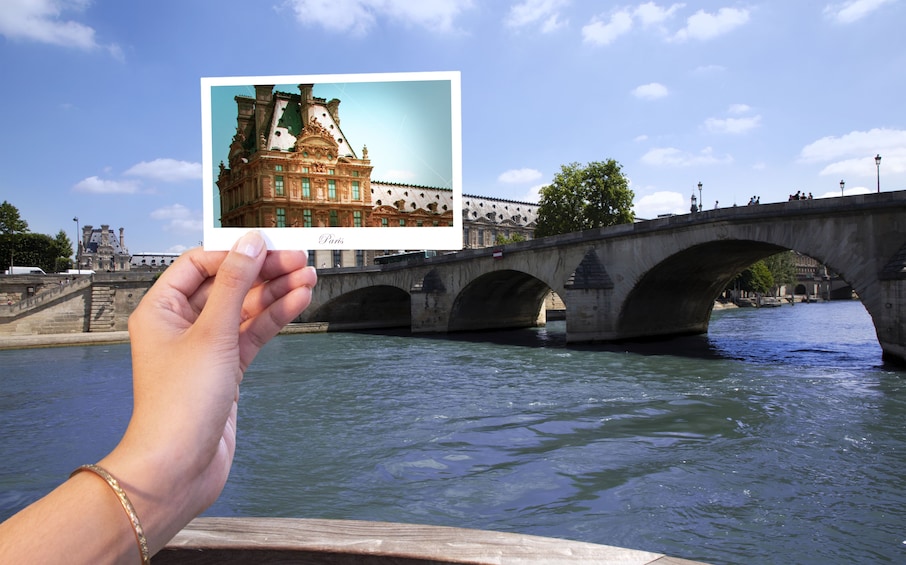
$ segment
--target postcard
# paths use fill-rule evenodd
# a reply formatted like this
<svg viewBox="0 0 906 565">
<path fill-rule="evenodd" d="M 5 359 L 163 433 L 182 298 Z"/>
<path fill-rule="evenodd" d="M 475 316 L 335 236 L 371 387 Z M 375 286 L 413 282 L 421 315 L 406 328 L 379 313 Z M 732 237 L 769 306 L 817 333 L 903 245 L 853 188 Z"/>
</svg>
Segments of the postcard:
<svg viewBox="0 0 906 565">
<path fill-rule="evenodd" d="M 211 250 L 227 250 L 246 231 L 258 228 L 266 237 L 269 249 L 338 250 L 455 250 L 462 249 L 461 92 L 459 72 L 436 72 L 328 75 L 299 75 L 201 78 L 203 167 L 204 247 Z"/>
</svg>

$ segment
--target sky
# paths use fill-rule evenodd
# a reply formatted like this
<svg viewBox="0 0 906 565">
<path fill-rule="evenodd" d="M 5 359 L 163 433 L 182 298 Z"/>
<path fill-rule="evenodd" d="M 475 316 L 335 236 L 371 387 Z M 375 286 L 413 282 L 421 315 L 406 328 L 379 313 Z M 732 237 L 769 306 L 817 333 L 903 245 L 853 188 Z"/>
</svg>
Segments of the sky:
<svg viewBox="0 0 906 565">
<path fill-rule="evenodd" d="M 645 219 L 668 213 L 687 213 L 700 181 L 704 209 L 746 204 L 755 195 L 762 203 L 786 201 L 796 191 L 827 197 L 857 193 L 906 189 L 906 33 L 906 0 L 722 1 L 673 3 L 560 0 L 258 0 L 213 0 L 134 2 L 115 0 L 0 0 L 0 107 L 4 108 L 0 152 L 0 199 L 15 204 L 33 232 L 55 235 L 61 228 L 74 239 L 77 225 L 123 227 L 130 252 L 179 252 L 202 241 L 201 77 L 436 71 L 460 71 L 462 89 L 462 176 L 464 193 L 531 202 L 563 165 L 615 159 L 631 183 L 636 215 Z"/>
</svg>

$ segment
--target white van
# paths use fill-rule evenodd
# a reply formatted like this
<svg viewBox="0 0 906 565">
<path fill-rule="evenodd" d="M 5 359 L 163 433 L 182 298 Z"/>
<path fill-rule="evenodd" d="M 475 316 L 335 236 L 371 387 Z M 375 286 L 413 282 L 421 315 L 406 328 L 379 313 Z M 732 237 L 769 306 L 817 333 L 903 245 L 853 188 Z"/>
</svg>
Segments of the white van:
<svg viewBox="0 0 906 565">
<path fill-rule="evenodd" d="M 6 270 L 4 274 L 9 275 L 26 275 L 30 274 L 35 275 L 43 275 L 47 274 L 39 267 L 15 266 L 11 266 L 10 268 Z"/>
</svg>

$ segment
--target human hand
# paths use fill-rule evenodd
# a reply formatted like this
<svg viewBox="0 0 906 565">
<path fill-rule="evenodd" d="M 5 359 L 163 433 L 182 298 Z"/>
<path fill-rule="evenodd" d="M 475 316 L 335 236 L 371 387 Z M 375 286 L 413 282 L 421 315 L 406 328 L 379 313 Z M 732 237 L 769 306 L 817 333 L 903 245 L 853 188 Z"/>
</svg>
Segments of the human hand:
<svg viewBox="0 0 906 565">
<path fill-rule="evenodd" d="M 124 484 L 145 527 L 152 554 L 219 496 L 227 479 L 235 448 L 237 403 L 242 375 L 264 344 L 308 306 L 317 277 L 314 268 L 306 267 L 305 252 L 266 252 L 263 237 L 252 231 L 241 238 L 229 253 L 191 250 L 169 267 L 151 288 L 129 320 L 133 365 L 134 411 L 123 440 L 115 450 L 100 463 Z"/>
</svg>

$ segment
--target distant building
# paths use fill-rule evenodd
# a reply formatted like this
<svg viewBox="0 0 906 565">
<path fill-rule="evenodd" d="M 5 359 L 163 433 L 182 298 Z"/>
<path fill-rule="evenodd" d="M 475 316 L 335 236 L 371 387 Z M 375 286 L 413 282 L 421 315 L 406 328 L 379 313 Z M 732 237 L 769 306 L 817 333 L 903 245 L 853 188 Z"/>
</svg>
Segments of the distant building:
<svg viewBox="0 0 906 565">
<path fill-rule="evenodd" d="M 131 270 L 136 271 L 161 271 L 165 269 L 175 261 L 180 255 L 180 253 L 138 253 L 131 256 Z"/>
<path fill-rule="evenodd" d="M 131 266 L 130 262 L 131 258 L 124 242 L 124 228 L 119 228 L 118 238 L 106 223 L 98 229 L 94 229 L 92 225 L 87 225 L 82 228 L 82 239 L 78 242 L 77 259 L 79 263 L 78 268 L 82 270 L 92 270 L 96 272 L 129 271 Z"/>
</svg>

